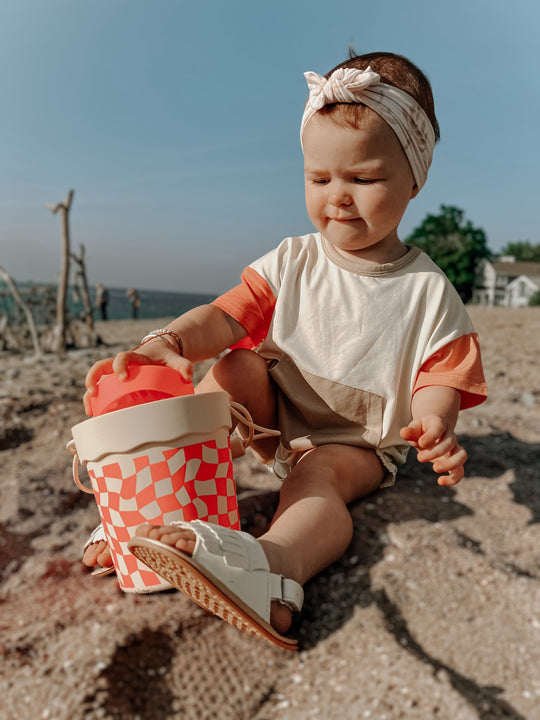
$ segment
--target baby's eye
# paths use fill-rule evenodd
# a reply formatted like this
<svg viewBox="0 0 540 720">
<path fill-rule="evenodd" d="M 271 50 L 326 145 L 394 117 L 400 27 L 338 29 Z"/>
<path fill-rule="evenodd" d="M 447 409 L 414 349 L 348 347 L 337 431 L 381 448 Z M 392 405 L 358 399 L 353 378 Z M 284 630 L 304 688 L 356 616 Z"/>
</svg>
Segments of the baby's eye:
<svg viewBox="0 0 540 720">
<path fill-rule="evenodd" d="M 356 177 L 355 176 L 354 181 L 357 184 L 364 185 L 371 184 L 375 182 L 375 180 L 366 178 Z"/>
<path fill-rule="evenodd" d="M 328 183 L 328 180 L 324 178 L 315 178 L 311 181 L 315 184 L 323 185 Z"/>
</svg>

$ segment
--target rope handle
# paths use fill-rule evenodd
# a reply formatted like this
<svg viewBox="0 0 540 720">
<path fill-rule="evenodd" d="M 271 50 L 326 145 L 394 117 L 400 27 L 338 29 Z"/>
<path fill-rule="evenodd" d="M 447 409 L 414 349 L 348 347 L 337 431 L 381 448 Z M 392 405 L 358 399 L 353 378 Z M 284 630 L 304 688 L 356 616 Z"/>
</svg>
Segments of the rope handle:
<svg viewBox="0 0 540 720">
<path fill-rule="evenodd" d="M 231 415 L 244 424 L 248 429 L 248 436 L 246 439 L 240 438 L 245 451 L 254 441 L 264 438 L 280 436 L 281 435 L 280 431 L 260 426 L 254 423 L 251 415 L 247 409 L 239 403 L 230 400 L 230 407 Z M 258 434 L 254 433 L 258 430 Z"/>
<path fill-rule="evenodd" d="M 247 409 L 239 403 L 230 400 L 230 414 L 238 420 L 248 428 L 248 436 L 246 439 L 240 438 L 245 451 L 254 441 L 264 438 L 278 436 L 281 434 L 279 430 L 275 430 L 261 426 L 254 423 L 251 415 Z M 80 490 L 88 494 L 94 494 L 94 490 L 85 486 L 80 479 L 78 470 L 79 458 L 74 440 L 67 442 L 66 449 L 74 456 L 72 466 L 73 478 L 75 483 Z"/>
<path fill-rule="evenodd" d="M 73 477 L 76 485 L 82 491 L 88 494 L 94 494 L 94 490 L 86 487 L 81 481 L 79 477 L 78 469 L 79 459 L 74 440 L 67 443 L 66 448 L 70 453 L 74 455 L 72 466 Z"/>
</svg>

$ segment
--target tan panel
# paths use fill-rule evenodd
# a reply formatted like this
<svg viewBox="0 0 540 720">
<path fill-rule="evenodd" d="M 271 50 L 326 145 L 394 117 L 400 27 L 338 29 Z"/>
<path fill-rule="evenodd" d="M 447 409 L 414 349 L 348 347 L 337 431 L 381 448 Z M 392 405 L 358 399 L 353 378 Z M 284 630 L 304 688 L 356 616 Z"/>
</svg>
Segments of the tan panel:
<svg viewBox="0 0 540 720">
<path fill-rule="evenodd" d="M 282 434 L 281 441 L 285 446 L 297 450 L 304 450 L 318 445 L 335 442 L 365 447 L 376 447 L 381 440 L 384 397 L 318 377 L 298 368 L 289 357 L 269 362 L 269 372 L 281 390 L 278 399 L 279 425 Z"/>
</svg>

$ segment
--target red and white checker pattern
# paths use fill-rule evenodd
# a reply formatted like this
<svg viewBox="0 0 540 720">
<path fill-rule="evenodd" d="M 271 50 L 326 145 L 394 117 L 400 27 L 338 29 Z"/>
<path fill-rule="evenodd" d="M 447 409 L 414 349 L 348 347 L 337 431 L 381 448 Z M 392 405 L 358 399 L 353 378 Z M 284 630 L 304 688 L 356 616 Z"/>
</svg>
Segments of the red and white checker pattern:
<svg viewBox="0 0 540 720">
<path fill-rule="evenodd" d="M 199 519 L 235 529 L 240 529 L 238 509 L 228 435 L 221 442 L 215 440 L 179 448 L 149 447 L 140 452 L 110 455 L 100 462 L 88 462 L 88 469 L 105 532 L 113 559 L 120 587 L 127 592 L 148 592 L 163 585 L 164 581 L 136 560 L 127 547 L 128 540 L 134 535 L 136 527 L 144 523 L 167 524 L 174 520 L 190 520 Z"/>
</svg>

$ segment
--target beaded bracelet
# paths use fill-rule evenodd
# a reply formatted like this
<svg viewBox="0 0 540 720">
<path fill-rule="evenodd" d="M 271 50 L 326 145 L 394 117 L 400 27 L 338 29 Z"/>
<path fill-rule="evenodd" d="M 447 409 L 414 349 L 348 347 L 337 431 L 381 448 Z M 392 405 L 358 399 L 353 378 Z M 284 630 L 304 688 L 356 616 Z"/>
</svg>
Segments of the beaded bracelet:
<svg viewBox="0 0 540 720">
<path fill-rule="evenodd" d="M 157 338 L 162 338 L 164 342 L 168 342 L 161 336 L 167 335 L 171 336 L 175 341 L 177 345 L 179 355 L 183 357 L 183 343 L 180 337 L 173 331 L 166 329 L 156 329 L 147 334 L 141 341 L 137 347 L 139 347 L 147 342 L 152 339 Z"/>
</svg>

